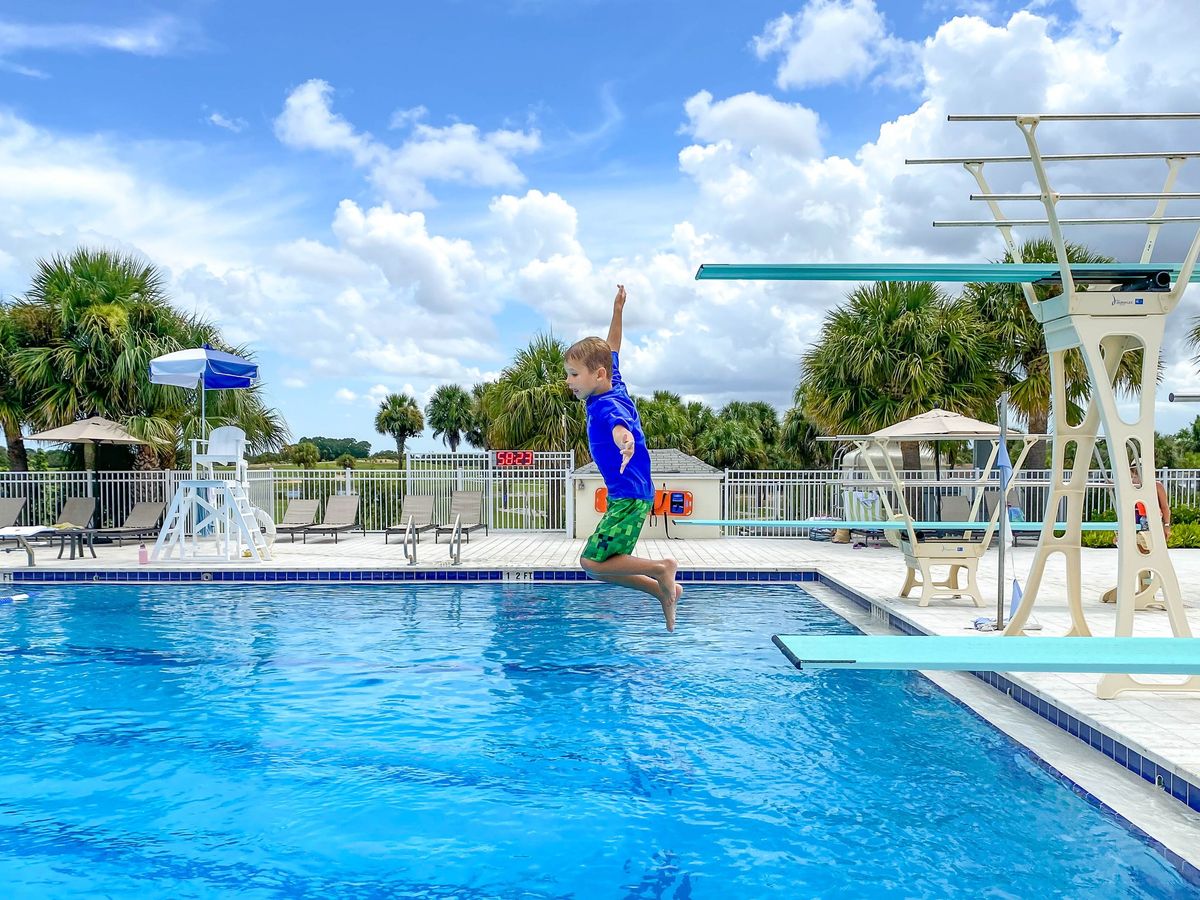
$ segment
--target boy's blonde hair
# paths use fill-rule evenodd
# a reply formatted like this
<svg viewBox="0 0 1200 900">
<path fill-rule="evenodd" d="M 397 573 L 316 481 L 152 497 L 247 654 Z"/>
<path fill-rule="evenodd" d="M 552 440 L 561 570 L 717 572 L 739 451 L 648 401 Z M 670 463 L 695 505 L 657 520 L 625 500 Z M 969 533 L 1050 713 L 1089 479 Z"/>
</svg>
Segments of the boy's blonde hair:
<svg viewBox="0 0 1200 900">
<path fill-rule="evenodd" d="M 611 377 L 612 362 L 611 349 L 607 341 L 597 336 L 590 336 L 576 342 L 566 351 L 565 361 L 579 363 L 591 373 L 603 367 Z"/>
</svg>

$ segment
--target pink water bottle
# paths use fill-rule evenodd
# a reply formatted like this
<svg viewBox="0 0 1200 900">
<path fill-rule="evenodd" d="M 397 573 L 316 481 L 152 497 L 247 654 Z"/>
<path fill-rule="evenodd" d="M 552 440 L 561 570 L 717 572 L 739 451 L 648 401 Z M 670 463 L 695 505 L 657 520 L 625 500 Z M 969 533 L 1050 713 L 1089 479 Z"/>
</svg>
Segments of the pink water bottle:
<svg viewBox="0 0 1200 900">
<path fill-rule="evenodd" d="M 140 545 L 138 552 L 138 562 L 140 565 L 144 565 L 148 563 L 148 552 L 145 544 L 143 541 Z"/>
</svg>

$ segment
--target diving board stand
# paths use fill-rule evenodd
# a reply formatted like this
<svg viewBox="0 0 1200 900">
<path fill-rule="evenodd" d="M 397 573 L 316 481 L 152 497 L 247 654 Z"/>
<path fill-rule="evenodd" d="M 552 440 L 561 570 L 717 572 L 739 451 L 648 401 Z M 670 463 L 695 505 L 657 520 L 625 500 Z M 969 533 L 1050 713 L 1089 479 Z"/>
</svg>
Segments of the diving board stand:
<svg viewBox="0 0 1200 900">
<path fill-rule="evenodd" d="M 1059 672 L 1200 676 L 1200 638 L 1148 638 L 1116 637 L 1108 638 L 1026 637 L 1010 641 L 998 636 L 978 636 L 776 635 L 771 639 L 797 669 L 854 669 L 983 672 Z"/>
<path fill-rule="evenodd" d="M 1157 508 L 1154 456 L 1154 406 L 1166 317 L 1177 308 L 1188 285 L 1197 279 L 1196 264 L 1200 246 L 1200 215 L 1166 215 L 1170 201 L 1200 199 L 1200 195 L 1173 190 L 1183 165 L 1200 151 L 1043 153 L 1037 135 L 1040 125 L 1062 121 L 1104 123 L 1200 120 L 1200 113 L 997 115 L 950 116 L 948 121 L 1016 125 L 1026 153 L 1006 156 L 984 155 L 905 160 L 913 165 L 960 164 L 980 189 L 969 198 L 986 203 L 991 219 L 934 221 L 934 227 L 996 227 L 1006 249 L 1006 263 L 976 267 L 883 265 L 837 270 L 825 265 L 722 267 L 702 266 L 696 278 L 773 278 L 792 280 L 978 281 L 1017 284 L 1034 320 L 1042 325 L 1049 360 L 1053 433 L 1051 471 L 1067 475 L 1052 479 L 1047 514 L 1021 603 L 1003 634 L 1021 635 L 1038 601 L 1049 557 L 1064 556 L 1071 637 L 1092 637 L 1081 598 L 1081 536 L 1087 478 L 1092 453 L 1103 431 L 1114 471 L 1118 539 L 1115 637 L 1132 639 L 1135 613 L 1156 615 L 1143 610 L 1149 590 L 1160 596 L 1174 637 L 1183 641 L 1193 638 Z M 1049 173 L 1058 163 L 1069 162 L 1082 171 L 1116 160 L 1159 160 L 1167 167 L 1161 187 L 1140 191 L 1073 193 L 1055 191 Z M 1136 262 L 1081 265 L 1071 259 L 1063 228 L 1142 225 L 1146 228 Z M 1174 685 L 1139 682 L 1124 671 L 1105 670 L 1097 686 L 1097 697 L 1109 698 L 1123 691 L 1200 691 L 1200 673 Z M 1180 262 L 1154 263 L 1152 259 L 1162 226 L 1192 225 L 1189 247 Z M 1060 203 L 1153 203 L 1149 215 L 1060 216 Z M 1025 167 L 1037 190 L 1021 193 L 994 192 L 984 170 L 995 165 Z M 1056 257 L 1053 264 L 1025 263 L 1013 228 L 1048 233 Z M 1118 411 L 1117 394 L 1124 389 L 1121 362 L 1141 372 L 1136 412 L 1127 422 Z M 1089 391 L 1085 398 L 1068 396 L 1068 368 L 1078 354 L 1088 373 Z M 1011 203 L 1039 203 L 1045 218 L 1011 217 L 1004 205 Z M 1065 508 L 1066 533 L 1056 535 L 1053 518 Z M 1151 512 L 1141 532 L 1133 514 L 1137 507 Z M 1130 463 L 1142 475 L 1138 485 L 1129 472 Z M 1074 400 L 1084 407 L 1082 416 L 1074 416 Z M 1066 467 L 1067 449 L 1073 450 L 1073 465 Z"/>
<path fill-rule="evenodd" d="M 1047 509 L 1058 510 L 1063 503 L 1070 526 L 1062 536 L 1044 528 L 1020 605 L 1004 631 L 1008 636 L 1021 634 L 1035 606 L 1049 557 L 1060 552 L 1066 560 L 1067 598 L 1072 624 L 1067 636 L 1092 636 L 1082 607 L 1080 540 L 1087 477 L 1093 450 L 1102 425 L 1113 471 L 1118 519 L 1117 614 L 1114 634 L 1125 639 L 1133 635 L 1133 617 L 1144 594 L 1142 573 L 1148 573 L 1150 586 L 1160 592 L 1174 636 L 1191 639 L 1177 576 L 1170 560 L 1160 516 L 1151 515 L 1139 543 L 1134 506 L 1157 513 L 1154 455 L 1154 405 L 1166 316 L 1176 308 L 1193 276 L 1200 246 L 1200 229 L 1196 229 L 1182 263 L 1169 266 L 1175 282 L 1169 289 L 1131 290 L 1127 284 L 1077 284 L 1062 228 L 1077 225 L 1142 224 L 1148 228 L 1137 265 L 1149 265 L 1162 225 L 1198 221 L 1197 217 L 1164 215 L 1186 155 L 1161 154 L 1167 170 L 1161 190 L 1152 194 L 1156 206 L 1150 216 L 1088 219 L 1060 219 L 1059 204 L 1067 201 L 1053 189 L 1037 136 L 1039 126 L 1060 116 L 952 116 L 950 120 L 1015 124 L 1023 137 L 1038 192 L 1020 199 L 1040 203 L 1046 218 L 1019 224 L 1048 229 L 1060 271 L 1059 286 L 1039 293 L 1032 282 L 1022 282 L 1022 292 L 1032 315 L 1043 326 L 1050 367 L 1054 431 L 1051 472 L 1064 472 L 1068 445 L 1074 445 L 1073 463 L 1066 478 L 1054 478 Z M 934 227 L 997 227 L 1014 264 L 1023 262 L 1011 229 L 1018 224 L 999 205 L 1011 198 L 993 191 L 984 175 L 984 159 L 960 163 L 974 177 L 993 219 L 934 223 Z M 1139 684 L 1127 674 L 1107 670 L 1097 686 L 1097 696 L 1107 699 L 1124 690 L 1200 690 L 1200 673 L 1177 685 Z M 1080 353 L 1088 371 L 1091 391 L 1081 420 L 1071 422 L 1067 377 L 1068 354 Z M 1129 353 L 1131 363 L 1141 363 L 1137 414 L 1128 422 L 1118 412 L 1119 366 Z M 1098 121 L 1155 118 L 1151 116 L 1098 115 L 1071 118 Z M 1145 200 L 1142 194 L 1105 194 L 1104 202 Z M 1200 119 L 1196 114 L 1169 114 L 1164 119 Z M 1143 476 L 1136 486 L 1129 469 L 1131 463 Z"/>
</svg>

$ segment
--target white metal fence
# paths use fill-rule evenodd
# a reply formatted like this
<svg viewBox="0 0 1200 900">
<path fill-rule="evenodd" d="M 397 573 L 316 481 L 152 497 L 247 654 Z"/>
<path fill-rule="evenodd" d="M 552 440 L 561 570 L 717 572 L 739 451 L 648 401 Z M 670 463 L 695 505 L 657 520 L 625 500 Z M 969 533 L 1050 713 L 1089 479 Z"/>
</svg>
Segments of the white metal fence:
<svg viewBox="0 0 1200 900">
<path fill-rule="evenodd" d="M 896 502 L 890 481 L 874 481 L 867 472 L 858 472 L 852 479 L 837 471 L 726 471 L 724 495 L 724 518 L 781 521 L 809 520 L 821 516 L 843 516 L 846 491 L 884 491 Z M 925 471 L 899 472 L 906 486 L 906 500 L 916 519 L 939 520 L 941 500 L 947 496 L 964 496 L 973 502 L 977 491 L 985 492 L 981 507 L 989 509 L 999 493 L 999 475 L 995 471 L 983 486 L 971 469 L 938 473 Z M 1015 479 L 1009 502 L 1021 509 L 1027 521 L 1043 521 L 1053 485 L 1051 470 L 1021 471 Z M 1200 469 L 1162 469 L 1157 476 L 1166 488 L 1172 506 L 1200 506 Z M 1085 494 L 1085 517 L 1092 517 L 1113 510 L 1113 483 L 1109 470 L 1092 469 Z M 756 526 L 725 529 L 727 534 L 747 536 L 796 536 L 798 530 Z"/>
<path fill-rule="evenodd" d="M 280 519 L 291 499 L 313 499 L 323 502 L 334 494 L 356 494 L 360 497 L 359 524 L 366 531 L 378 531 L 400 523 L 403 498 L 408 492 L 435 497 L 435 521 L 449 523 L 450 503 L 454 491 L 479 491 L 482 495 L 482 517 L 492 530 L 567 531 L 570 496 L 564 487 L 575 463 L 573 452 L 533 454 L 528 465 L 496 465 L 496 452 L 447 454 L 410 454 L 404 469 L 250 469 L 249 476 L 251 502 Z M 98 525 L 119 525 L 138 501 L 170 502 L 180 480 L 191 476 L 189 471 L 106 471 L 102 472 L 0 472 L 0 497 L 26 499 L 17 524 L 26 525 L 53 523 L 66 500 L 75 497 L 97 497 Z"/>
<path fill-rule="evenodd" d="M 359 523 L 366 531 L 378 531 L 398 523 L 405 494 L 433 495 L 437 521 L 448 521 L 452 492 L 466 490 L 482 493 L 484 521 L 495 530 L 569 532 L 573 525 L 572 492 L 567 488 L 574 463 L 573 453 L 535 453 L 528 457 L 504 457 L 498 465 L 496 451 L 474 453 L 410 454 L 403 469 L 251 469 L 249 476 L 252 502 L 279 520 L 291 499 L 325 499 L 331 495 L 350 493 L 360 495 Z M 169 502 L 186 471 L 120 471 L 116 472 L 0 472 L 0 497 L 26 499 L 16 525 L 52 524 L 67 499 L 96 496 L 100 525 L 119 525 L 137 501 Z M 861 474 L 850 481 L 840 472 L 815 470 L 732 471 L 725 472 L 722 518 L 774 521 L 843 515 L 844 495 L 847 490 L 890 490 L 890 484 L 877 484 Z M 905 473 L 909 502 L 918 518 L 937 519 L 942 496 L 954 495 L 973 497 L 975 474 L 968 470 L 942 472 L 939 478 L 929 472 Z M 1042 520 L 1052 485 L 1049 471 L 1026 471 L 1019 474 L 1012 498 L 1028 520 Z M 1158 475 L 1174 505 L 1200 506 L 1200 470 L 1161 470 Z M 1109 472 L 1093 469 L 1086 496 L 1088 517 L 1112 509 L 1112 487 Z M 729 535 L 797 536 L 797 530 L 763 527 L 726 529 Z M 999 483 L 995 473 L 985 490 L 995 492 Z"/>
</svg>

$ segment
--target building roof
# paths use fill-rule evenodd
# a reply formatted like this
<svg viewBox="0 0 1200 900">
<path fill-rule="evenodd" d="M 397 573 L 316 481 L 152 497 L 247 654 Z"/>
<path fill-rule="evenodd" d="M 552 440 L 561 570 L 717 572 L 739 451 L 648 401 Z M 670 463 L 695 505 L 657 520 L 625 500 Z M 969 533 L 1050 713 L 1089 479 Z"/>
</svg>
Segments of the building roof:
<svg viewBox="0 0 1200 900">
<path fill-rule="evenodd" d="M 713 467 L 699 459 L 676 449 L 649 449 L 651 460 L 651 470 L 654 475 L 692 475 L 703 476 L 724 475 L 723 471 Z M 575 475 L 599 475 L 599 470 L 594 461 L 576 469 Z"/>
</svg>

